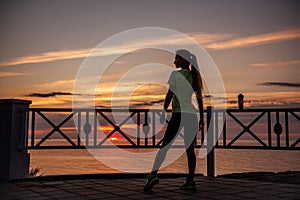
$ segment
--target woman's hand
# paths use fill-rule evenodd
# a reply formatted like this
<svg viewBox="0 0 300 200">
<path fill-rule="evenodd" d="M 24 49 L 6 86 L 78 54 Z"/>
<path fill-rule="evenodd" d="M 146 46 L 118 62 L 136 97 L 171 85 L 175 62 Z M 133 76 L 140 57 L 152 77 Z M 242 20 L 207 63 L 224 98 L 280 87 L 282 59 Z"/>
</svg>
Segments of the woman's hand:
<svg viewBox="0 0 300 200">
<path fill-rule="evenodd" d="M 165 109 L 163 109 L 163 110 L 160 117 L 160 123 L 163 124 L 166 122 L 165 111 Z"/>
<path fill-rule="evenodd" d="M 204 127 L 205 125 L 202 119 L 199 121 L 199 130 L 202 131 L 204 130 Z"/>
</svg>

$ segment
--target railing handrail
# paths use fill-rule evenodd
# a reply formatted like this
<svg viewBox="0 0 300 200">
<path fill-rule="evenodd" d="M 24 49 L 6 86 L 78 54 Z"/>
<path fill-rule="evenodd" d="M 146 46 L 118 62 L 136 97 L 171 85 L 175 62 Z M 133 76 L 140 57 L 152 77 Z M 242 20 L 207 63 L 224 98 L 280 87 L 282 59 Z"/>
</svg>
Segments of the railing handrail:
<svg viewBox="0 0 300 200">
<path fill-rule="evenodd" d="M 163 110 L 161 109 L 148 109 L 132 108 L 128 109 L 122 108 L 94 108 L 96 109 L 92 108 L 55 108 L 29 108 L 28 111 L 36 111 L 53 112 L 67 112 L 76 111 L 74 112 L 83 111 L 94 111 L 111 112 L 160 112 Z M 167 110 L 167 112 L 172 112 L 172 110 Z"/>
<path fill-rule="evenodd" d="M 250 108 L 242 109 L 228 108 L 230 109 L 226 109 L 226 111 L 233 112 L 258 112 L 263 111 L 274 112 L 279 111 L 277 112 L 292 111 L 296 111 L 296 112 L 300 111 L 300 108 Z M 214 111 L 224 111 L 224 109 L 221 109 L 215 108 Z"/>
<path fill-rule="evenodd" d="M 69 111 L 67 112 L 74 111 L 93 111 L 98 110 L 96 111 L 111 112 L 113 111 L 118 112 L 128 112 L 126 111 L 133 112 L 135 111 L 140 112 L 160 112 L 164 109 L 154 109 L 136 108 L 132 108 L 128 109 L 124 108 L 41 108 L 35 107 L 37 108 L 28 108 L 28 111 L 32 111 L 36 110 L 43 111 L 53 111 L 51 112 L 60 111 Z M 300 111 L 300 108 L 250 108 L 242 109 L 230 108 L 224 109 L 218 108 L 214 108 L 214 111 L 221 112 L 221 111 L 238 112 L 253 112 L 266 111 L 273 112 L 280 111 L 278 112 L 291 111 L 296 111 L 296 112 Z M 167 112 L 172 112 L 172 110 L 168 109 Z M 208 110 L 204 109 L 204 113 Z"/>
</svg>

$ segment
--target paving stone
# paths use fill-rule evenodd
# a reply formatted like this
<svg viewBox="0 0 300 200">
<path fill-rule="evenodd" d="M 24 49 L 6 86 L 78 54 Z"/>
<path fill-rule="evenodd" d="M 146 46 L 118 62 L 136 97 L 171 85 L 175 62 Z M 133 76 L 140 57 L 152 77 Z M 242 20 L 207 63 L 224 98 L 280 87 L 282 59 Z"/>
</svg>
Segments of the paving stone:
<svg viewBox="0 0 300 200">
<path fill-rule="evenodd" d="M 276 190 L 278 191 L 287 192 L 291 192 L 294 193 L 292 192 L 300 193 L 300 186 L 298 187 L 283 187 Z"/>
<path fill-rule="evenodd" d="M 266 195 L 278 195 L 286 193 L 285 192 L 277 190 L 265 189 L 258 190 L 260 189 L 256 190 L 256 193 Z"/>
<path fill-rule="evenodd" d="M 281 197 L 283 199 L 298 199 L 299 200 L 300 198 L 298 194 L 294 193 L 286 193 L 282 194 L 276 196 L 278 197 Z"/>
<path fill-rule="evenodd" d="M 36 200 L 57 199 L 71 200 L 82 199 L 171 199 L 175 200 L 180 199 L 230 199 L 258 199 L 262 200 L 291 199 L 297 199 L 300 194 L 300 186 L 296 185 L 258 182 L 257 181 L 237 180 L 220 178 L 196 177 L 197 190 L 193 191 L 179 190 L 180 185 L 184 182 L 185 178 L 170 178 L 160 179 L 160 183 L 150 192 L 144 192 L 143 188 L 146 179 L 142 178 L 124 179 L 125 178 L 105 179 L 101 178 L 97 179 L 54 181 L 37 181 L 31 180 L 24 182 L 0 183 L 0 193 L 1 199 L 7 200 L 18 199 L 32 199 Z"/>
<path fill-rule="evenodd" d="M 243 192 L 241 193 L 237 193 L 236 195 L 241 197 L 250 198 L 258 198 L 264 196 L 264 195 L 254 192 Z"/>
<path fill-rule="evenodd" d="M 261 196 L 263 197 L 254 198 L 252 199 L 263 200 L 288 200 L 285 198 L 274 196 Z"/>
</svg>

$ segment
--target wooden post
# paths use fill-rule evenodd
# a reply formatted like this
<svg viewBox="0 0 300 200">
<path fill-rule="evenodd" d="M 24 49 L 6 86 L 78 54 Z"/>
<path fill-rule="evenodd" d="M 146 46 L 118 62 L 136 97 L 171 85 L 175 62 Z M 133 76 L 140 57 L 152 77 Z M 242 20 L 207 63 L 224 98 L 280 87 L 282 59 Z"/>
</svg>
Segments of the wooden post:
<svg viewBox="0 0 300 200">
<path fill-rule="evenodd" d="M 0 101 L 0 137 L 1 135 L 0 144 L 0 157 L 1 161 L 0 170 L 0 180 L 5 181 L 27 177 L 29 172 L 29 168 L 30 156 L 27 151 L 24 147 L 25 146 L 27 130 L 27 110 L 32 101 L 19 100 L 13 99 L 5 99 Z"/>
</svg>

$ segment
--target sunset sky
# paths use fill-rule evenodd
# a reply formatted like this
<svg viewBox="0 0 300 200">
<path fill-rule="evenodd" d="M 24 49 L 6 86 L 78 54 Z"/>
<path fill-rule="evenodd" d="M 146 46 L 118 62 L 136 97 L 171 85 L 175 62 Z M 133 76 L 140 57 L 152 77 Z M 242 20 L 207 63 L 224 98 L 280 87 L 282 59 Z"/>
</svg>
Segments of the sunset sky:
<svg viewBox="0 0 300 200">
<path fill-rule="evenodd" d="M 267 107 L 271 106 L 290 107 L 299 107 L 300 99 L 300 82 L 299 78 L 300 56 L 300 17 L 299 12 L 300 4 L 299 0 L 274 0 L 270 1 L 252 0 L 215 0 L 211 1 L 197 0 L 184 1 L 172 0 L 135 0 L 126 0 L 122 1 L 110 0 L 79 0 L 20 1 L 9 0 L 0 2 L 0 24 L 1 28 L 0 41 L 0 89 L 1 99 L 13 98 L 33 100 L 32 107 L 71 107 L 74 81 L 81 64 L 91 51 L 100 43 L 111 36 L 130 29 L 145 27 L 160 27 L 174 30 L 185 34 L 192 38 L 205 48 L 216 64 L 223 78 L 228 106 L 236 107 L 236 101 L 238 93 L 244 93 L 247 107 Z M 173 67 L 173 55 L 164 52 L 144 50 L 123 56 L 114 63 L 100 84 L 107 89 L 100 89 L 96 91 L 97 106 L 108 107 L 111 94 L 118 79 L 129 66 L 138 65 L 145 63 L 159 63 Z M 136 106 L 148 105 L 152 103 L 162 104 L 166 88 L 153 84 L 139 86 L 131 96 L 132 104 Z M 144 75 L 151 75 L 151 65 Z M 172 42 L 171 38 L 165 38 L 162 42 Z M 140 81 L 133 78 L 135 86 Z M 208 91 L 204 89 L 204 95 L 209 96 Z M 153 83 L 159 77 L 153 76 Z"/>
</svg>

